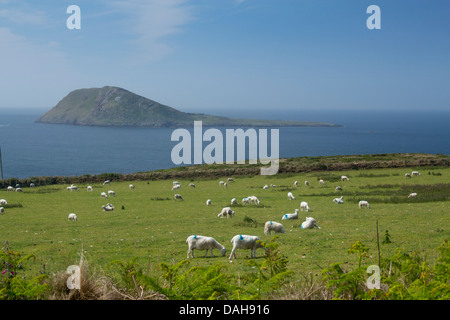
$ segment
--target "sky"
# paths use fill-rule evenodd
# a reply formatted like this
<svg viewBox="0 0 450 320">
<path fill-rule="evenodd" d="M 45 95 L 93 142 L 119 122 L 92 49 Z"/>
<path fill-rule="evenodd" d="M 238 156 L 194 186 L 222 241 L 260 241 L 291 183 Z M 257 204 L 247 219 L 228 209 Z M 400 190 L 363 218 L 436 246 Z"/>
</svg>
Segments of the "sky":
<svg viewBox="0 0 450 320">
<path fill-rule="evenodd" d="M 450 1 L 446 0 L 130 0 L 0 0 L 0 108 L 29 108 L 49 110 L 72 90 L 83 88 L 117 86 L 183 111 L 213 113 L 230 109 L 234 116 L 241 110 L 256 112 L 263 110 L 450 110 Z M 366 13 L 371 4 L 380 7 L 380 29 L 369 29 L 366 24 L 373 12 Z M 71 4 L 80 7 L 80 29 L 71 29 L 66 26 L 73 12 L 66 13 Z"/>
</svg>

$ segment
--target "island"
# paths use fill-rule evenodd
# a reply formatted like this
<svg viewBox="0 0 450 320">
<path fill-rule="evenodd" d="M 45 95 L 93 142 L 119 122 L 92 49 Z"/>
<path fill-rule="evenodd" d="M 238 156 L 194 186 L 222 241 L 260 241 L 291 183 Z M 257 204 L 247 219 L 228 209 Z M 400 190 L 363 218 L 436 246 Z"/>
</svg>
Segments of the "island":
<svg viewBox="0 0 450 320">
<path fill-rule="evenodd" d="M 291 126 L 314 127 L 337 127 L 341 125 L 319 122 L 312 122 L 277 120 L 237 119 L 200 113 L 191 113 L 183 112 L 131 92 L 122 88 L 111 86 L 105 86 L 101 88 L 85 88 L 72 91 L 55 106 L 38 119 L 36 123 L 63 124 L 85 126 L 106 126 L 129 127 L 192 127 L 195 121 L 202 121 L 203 126 L 216 127 L 230 126 L 249 127 L 284 127 Z"/>
</svg>

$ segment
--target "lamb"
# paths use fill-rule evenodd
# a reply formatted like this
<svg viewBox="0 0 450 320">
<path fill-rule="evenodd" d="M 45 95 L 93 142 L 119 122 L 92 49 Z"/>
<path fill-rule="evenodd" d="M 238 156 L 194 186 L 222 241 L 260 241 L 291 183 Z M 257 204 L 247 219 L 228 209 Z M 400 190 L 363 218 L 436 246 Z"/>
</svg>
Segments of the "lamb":
<svg viewBox="0 0 450 320">
<path fill-rule="evenodd" d="M 101 197 L 107 198 L 108 197 L 106 193 L 107 192 L 101 192 L 100 198 Z"/>
<path fill-rule="evenodd" d="M 309 181 L 305 181 L 305 186 L 308 187 L 309 185 Z"/>
<path fill-rule="evenodd" d="M 300 205 L 301 212 L 302 211 L 304 211 L 308 212 L 310 209 L 308 203 L 304 201 L 302 201 Z"/>
<path fill-rule="evenodd" d="M 420 176 L 420 173 L 417 171 L 412 171 L 411 176 Z"/>
<path fill-rule="evenodd" d="M 77 215 L 74 213 L 70 213 L 68 216 L 68 221 L 73 220 L 71 221 L 76 221 L 77 219 Z"/>
<path fill-rule="evenodd" d="M 237 205 L 237 201 L 236 198 L 232 198 L 231 201 L 231 205 Z"/>
<path fill-rule="evenodd" d="M 174 184 L 171 190 L 175 190 L 181 188 L 181 185 L 179 184 Z"/>
<path fill-rule="evenodd" d="M 298 219 L 298 217 L 299 209 L 295 209 L 295 213 L 288 213 L 283 215 L 282 220 Z"/>
<path fill-rule="evenodd" d="M 0 214 L 3 214 L 4 212 L 4 207 L 0 207 Z"/>
<path fill-rule="evenodd" d="M 271 234 L 272 230 L 273 231 L 276 233 L 286 233 L 286 232 L 282 224 L 274 221 L 267 221 L 265 224 L 264 230 L 264 234 Z"/>
<path fill-rule="evenodd" d="M 417 193 L 410 193 L 410 196 L 409 194 L 408 198 L 417 197 Z"/>
<path fill-rule="evenodd" d="M 30 183 L 30 188 L 34 188 L 35 186 L 35 184 L 34 183 Z"/>
<path fill-rule="evenodd" d="M 7 191 L 14 191 L 14 187 L 10 186 L 8 186 L 7 189 Z"/>
<path fill-rule="evenodd" d="M 232 178 L 228 178 L 227 181 L 232 182 L 234 182 L 234 179 Z"/>
<path fill-rule="evenodd" d="M 103 185 L 105 185 L 110 184 L 110 180 L 105 180 L 107 181 L 104 181 Z"/>
<path fill-rule="evenodd" d="M 189 186 L 195 188 L 196 187 L 194 183 L 190 183 Z"/>
<path fill-rule="evenodd" d="M 87 190 L 88 192 L 92 192 L 93 190 L 92 186 L 87 186 Z"/>
<path fill-rule="evenodd" d="M 405 178 L 411 178 L 411 175 L 409 173 L 405 173 Z"/>
<path fill-rule="evenodd" d="M 316 220 L 312 217 L 306 217 L 306 220 L 301 224 L 301 228 L 304 229 L 313 229 L 314 227 L 318 227 L 316 228 L 321 229 L 317 224 Z"/>
<path fill-rule="evenodd" d="M 106 206 L 102 205 L 103 212 L 104 211 L 112 211 L 114 210 L 114 206 L 112 204 L 108 203 Z"/>
<path fill-rule="evenodd" d="M 223 186 L 225 183 L 225 182 L 221 180 L 220 182 L 219 180 L 219 186 Z"/>
<path fill-rule="evenodd" d="M 268 184 L 264 185 L 263 189 L 268 189 L 270 187 L 267 185 Z"/>
<path fill-rule="evenodd" d="M 246 197 L 242 199 L 242 204 L 249 204 L 250 202 L 249 198 L 247 197 Z"/>
<path fill-rule="evenodd" d="M 226 253 L 226 248 L 214 239 L 215 238 L 205 236 L 197 235 L 190 235 L 186 240 L 186 244 L 188 244 L 188 249 L 187 256 L 188 260 L 192 254 L 192 258 L 194 258 L 194 254 L 193 249 L 201 250 L 205 250 L 205 259 L 209 250 L 211 254 L 211 257 L 214 257 L 213 253 L 213 249 L 219 249 L 223 257 Z"/>
<path fill-rule="evenodd" d="M 228 217 L 226 218 L 234 216 L 235 212 L 236 211 L 233 211 L 230 207 L 226 207 L 224 208 L 223 208 L 221 212 L 218 215 L 218 217 Z"/>
<path fill-rule="evenodd" d="M 298 187 L 298 181 L 295 181 L 294 183 L 294 187 Z"/>
<path fill-rule="evenodd" d="M 360 201 L 359 202 L 359 207 L 360 209 L 364 207 L 368 209 L 370 209 L 370 203 L 369 205 L 368 201 L 362 200 Z"/>
<path fill-rule="evenodd" d="M 323 179 L 320 179 L 319 182 L 319 184 L 324 185 L 325 183 Z"/>
<path fill-rule="evenodd" d="M 342 187 L 338 186 L 335 188 L 335 191 L 342 191 Z"/>
<path fill-rule="evenodd" d="M 7 201 L 4 199 L 0 199 L 0 205 L 3 206 L 7 206 Z"/>
<path fill-rule="evenodd" d="M 132 189 L 136 188 L 135 187 L 133 184 L 129 184 L 129 188 Z"/>
<path fill-rule="evenodd" d="M 295 200 L 295 198 L 291 192 L 288 192 L 287 196 L 289 200 Z"/>
<path fill-rule="evenodd" d="M 249 196 L 248 198 L 249 202 L 253 202 L 255 204 L 259 205 L 260 203 L 259 199 L 255 196 Z"/>
<path fill-rule="evenodd" d="M 209 199 L 206 201 L 206 205 L 209 206 L 211 205 L 211 199 Z"/>
<path fill-rule="evenodd" d="M 23 192 L 22 188 L 16 188 L 16 190 L 14 191 L 19 192 Z"/>
<path fill-rule="evenodd" d="M 117 197 L 115 196 L 117 196 L 115 192 L 113 190 L 109 190 L 108 192 L 108 196 L 112 197 L 111 196 Z"/>
<path fill-rule="evenodd" d="M 343 200 L 343 196 L 339 197 L 341 198 L 334 198 L 333 201 L 334 202 L 338 204 L 340 204 L 344 203 Z"/>
<path fill-rule="evenodd" d="M 341 181 L 349 181 L 349 178 L 348 177 L 343 175 L 342 177 L 341 175 Z"/>
<path fill-rule="evenodd" d="M 184 200 L 182 196 L 179 194 L 175 194 L 174 196 L 174 200 L 181 199 L 179 200 Z"/>
<path fill-rule="evenodd" d="M 252 258 L 256 258 L 256 250 L 259 248 L 263 248 L 263 244 L 262 246 L 259 236 L 241 235 L 237 235 L 232 238 L 231 242 L 233 246 L 229 259 L 230 261 L 233 257 L 236 258 L 236 249 L 250 249 L 251 251 L 251 256 Z"/>
</svg>

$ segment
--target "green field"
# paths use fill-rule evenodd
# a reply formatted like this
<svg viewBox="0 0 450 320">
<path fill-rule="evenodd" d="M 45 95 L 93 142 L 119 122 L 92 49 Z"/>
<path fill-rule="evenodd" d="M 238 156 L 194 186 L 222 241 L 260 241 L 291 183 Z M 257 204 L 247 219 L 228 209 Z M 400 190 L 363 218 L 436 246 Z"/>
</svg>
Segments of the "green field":
<svg viewBox="0 0 450 320">
<path fill-rule="evenodd" d="M 27 263 L 30 272 L 38 272 L 44 268 L 47 273 L 63 273 L 69 265 L 78 264 L 82 250 L 92 270 L 109 273 L 113 260 L 128 261 L 136 256 L 151 274 L 159 262 L 175 263 L 185 259 L 187 254 L 186 238 L 190 235 L 211 236 L 227 247 L 227 255 L 223 258 L 216 249 L 214 258 L 203 258 L 203 252 L 196 251 L 196 257 L 191 260 L 191 266 L 207 266 L 220 262 L 226 263 L 229 272 L 242 274 L 253 271 L 246 262 L 250 256 L 250 250 L 238 250 L 236 259 L 229 263 L 228 258 L 232 248 L 230 241 L 235 234 L 257 235 L 265 242 L 273 237 L 265 234 L 263 224 L 270 220 L 282 222 L 287 234 L 281 234 L 278 240 L 280 250 L 289 260 L 288 267 L 298 278 L 309 274 L 320 275 L 321 270 L 336 262 L 343 262 L 343 266 L 350 267 L 356 263 L 356 258 L 346 252 L 355 241 L 360 241 L 370 249 L 366 264 L 378 264 L 376 225 L 378 219 L 380 243 L 387 229 L 392 243 L 380 245 L 382 257 L 394 255 L 395 248 L 403 248 L 408 251 L 420 251 L 430 264 L 437 258 L 436 248 L 450 235 L 450 168 L 444 167 L 355 170 L 280 174 L 273 176 L 236 176 L 227 188 L 218 185 L 220 180 L 226 181 L 228 177 L 189 180 L 177 179 L 181 184 L 181 189 L 172 191 L 172 180 L 121 182 L 112 181 L 108 187 L 99 182 L 91 184 L 94 192 L 88 192 L 85 184 L 77 184 L 80 191 L 67 192 L 66 185 L 38 186 L 34 188 L 23 187 L 23 192 L 0 191 L 0 198 L 9 201 L 4 214 L 0 215 L 0 239 L 2 247 L 7 240 L 12 250 L 35 255 L 36 259 Z M 301 201 L 308 201 L 311 211 L 300 212 L 298 220 L 281 220 L 283 214 L 292 212 L 299 207 Z M 238 199 L 234 217 L 227 219 L 216 217 L 222 208 L 229 205 L 232 198 Z M 314 217 L 321 229 L 302 230 L 300 226 L 306 216 Z M 262 205 L 241 205 L 241 199 L 251 195 L 258 197 Z M 371 205 L 371 209 L 358 209 L 358 200 L 368 200 Z M 118 197 L 101 198 L 99 193 L 114 190 Z M 101 207 L 109 202 L 116 206 L 113 212 L 104 212 Z M 422 175 L 406 179 L 405 173 L 418 169 Z M 67 221 L 70 212 L 77 213 L 78 221 Z M 344 195 L 344 204 L 335 204 L 332 199 Z M 176 193 L 182 194 L 184 201 L 175 201 L 172 196 Z M 257 249 L 257 259 L 263 260 L 264 249 Z M 290 190 L 297 199 L 291 201 L 286 197 Z M 419 197 L 408 199 L 409 192 L 417 192 Z M 340 181 L 341 175 L 347 175 L 350 181 Z M 212 199 L 212 206 L 205 206 L 206 199 Z M 334 191 L 337 185 L 342 187 L 343 191 Z M 300 183 L 296 189 L 293 184 L 296 179 Z M 318 183 L 321 178 L 326 182 L 323 186 Z M 129 189 L 129 183 L 134 183 L 135 189 Z M 263 189 L 265 184 L 277 186 Z M 309 181 L 309 188 L 304 185 L 305 179 Z M 188 185 L 195 182 L 195 188 Z"/>
</svg>

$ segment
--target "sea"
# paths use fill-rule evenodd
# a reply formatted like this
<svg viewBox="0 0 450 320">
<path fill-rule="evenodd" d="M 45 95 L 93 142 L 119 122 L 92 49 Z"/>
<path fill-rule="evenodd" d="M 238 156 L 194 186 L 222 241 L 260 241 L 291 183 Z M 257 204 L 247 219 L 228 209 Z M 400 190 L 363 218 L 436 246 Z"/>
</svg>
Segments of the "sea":
<svg viewBox="0 0 450 320">
<path fill-rule="evenodd" d="M 119 173 L 124 174 L 172 168 L 183 164 L 175 164 L 172 159 L 172 151 L 179 142 L 170 140 L 175 128 L 136 128 L 79 126 L 35 123 L 46 110 L 34 110 L 0 109 L 0 144 L 2 159 L 3 178 L 25 178 L 45 176 L 69 176 L 92 175 L 104 173 Z M 256 117 L 254 112 L 239 110 L 239 118 L 248 118 L 327 122 L 342 125 L 338 127 L 279 127 L 279 158 L 295 157 L 394 153 L 411 153 L 450 154 L 450 111 L 413 111 L 379 110 L 375 111 L 349 110 L 294 110 L 258 111 Z M 210 112 L 215 115 L 227 115 L 226 112 Z M 270 130 L 275 128 L 268 128 L 269 135 L 267 141 L 270 142 Z M 225 128 L 216 128 L 222 131 L 225 137 Z M 210 142 L 202 142 L 204 147 Z M 192 129 L 188 129 L 190 133 L 194 136 Z M 271 147 L 269 142 L 269 156 Z"/>
</svg>

